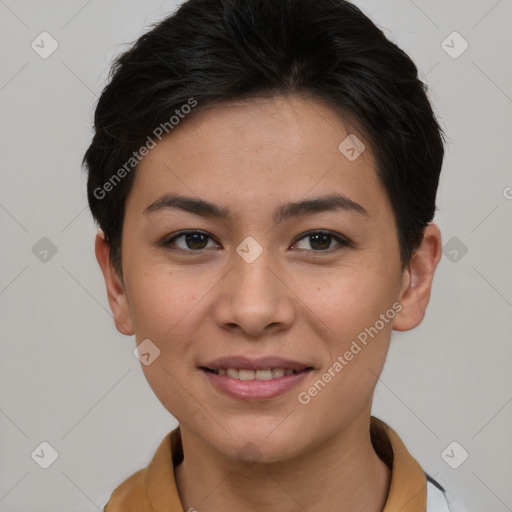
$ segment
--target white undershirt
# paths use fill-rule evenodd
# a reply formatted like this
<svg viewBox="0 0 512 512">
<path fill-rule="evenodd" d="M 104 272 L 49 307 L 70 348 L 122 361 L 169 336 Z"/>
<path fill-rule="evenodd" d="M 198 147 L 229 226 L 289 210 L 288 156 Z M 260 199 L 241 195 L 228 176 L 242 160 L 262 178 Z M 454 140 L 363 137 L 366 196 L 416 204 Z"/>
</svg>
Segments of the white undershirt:
<svg viewBox="0 0 512 512">
<path fill-rule="evenodd" d="M 452 496 L 444 493 L 430 481 L 427 481 L 427 508 L 426 512 L 471 512 L 465 506 Z"/>
</svg>

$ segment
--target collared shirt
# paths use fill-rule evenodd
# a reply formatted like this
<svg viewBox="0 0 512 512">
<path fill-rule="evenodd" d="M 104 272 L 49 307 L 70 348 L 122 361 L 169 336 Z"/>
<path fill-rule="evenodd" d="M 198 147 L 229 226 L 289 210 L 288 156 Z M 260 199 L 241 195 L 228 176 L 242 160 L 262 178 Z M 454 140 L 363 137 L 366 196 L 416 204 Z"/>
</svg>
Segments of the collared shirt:
<svg viewBox="0 0 512 512">
<path fill-rule="evenodd" d="M 425 474 L 418 462 L 412 457 L 395 431 L 382 421 L 372 416 L 370 423 L 371 440 L 377 454 L 391 468 L 391 481 L 388 495 L 383 512 L 461 512 L 465 511 L 448 498 L 443 488 L 436 482 Z M 174 469 L 183 459 L 183 449 L 179 425 L 163 439 L 148 466 L 138 471 L 128 478 L 115 489 L 105 507 L 104 512 L 184 512 L 176 484 Z"/>
</svg>

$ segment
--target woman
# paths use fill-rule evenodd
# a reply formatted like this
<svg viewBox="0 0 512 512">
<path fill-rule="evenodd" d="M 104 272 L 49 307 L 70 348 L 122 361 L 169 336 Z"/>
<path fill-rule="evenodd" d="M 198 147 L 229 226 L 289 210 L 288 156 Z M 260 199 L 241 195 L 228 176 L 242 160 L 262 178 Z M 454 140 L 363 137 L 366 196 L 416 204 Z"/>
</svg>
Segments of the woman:
<svg viewBox="0 0 512 512">
<path fill-rule="evenodd" d="M 125 335 L 135 334 L 144 373 L 156 396 L 180 424 L 163 439 L 149 466 L 132 475 L 113 492 L 105 511 L 308 511 L 427 512 L 458 510 L 443 488 L 422 470 L 393 429 L 371 415 L 373 393 L 387 356 L 392 330 L 409 331 L 422 322 L 429 299 L 434 272 L 441 256 L 441 234 L 432 220 L 443 155 L 443 136 L 413 62 L 356 7 L 344 0 L 190 0 L 140 38 L 133 47 L 118 58 L 96 110 L 94 139 L 83 160 L 88 170 L 89 205 L 100 229 L 96 241 L 96 256 L 101 267 L 117 329 Z"/>
</svg>

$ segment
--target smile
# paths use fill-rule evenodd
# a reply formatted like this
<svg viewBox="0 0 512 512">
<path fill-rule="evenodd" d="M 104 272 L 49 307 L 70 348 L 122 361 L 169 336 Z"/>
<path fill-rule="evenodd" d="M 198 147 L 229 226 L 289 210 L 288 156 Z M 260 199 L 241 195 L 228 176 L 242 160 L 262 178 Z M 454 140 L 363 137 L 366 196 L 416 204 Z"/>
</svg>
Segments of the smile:
<svg viewBox="0 0 512 512">
<path fill-rule="evenodd" d="M 199 367 L 202 373 L 217 392 L 232 399 L 251 402 L 272 399 L 291 391 L 299 386 L 304 387 L 303 381 L 314 370 L 310 366 L 302 369 L 280 368 L 262 368 L 255 370 L 240 368 L 222 368 L 212 369 L 205 367 Z"/>
<path fill-rule="evenodd" d="M 205 368 L 206 370 L 218 374 L 216 375 L 226 376 L 231 378 L 245 381 L 258 380 L 271 380 L 294 374 L 299 373 L 297 370 L 280 368 L 273 368 L 254 370 L 248 369 L 226 368 L 220 368 L 215 370 L 207 368 Z"/>
</svg>

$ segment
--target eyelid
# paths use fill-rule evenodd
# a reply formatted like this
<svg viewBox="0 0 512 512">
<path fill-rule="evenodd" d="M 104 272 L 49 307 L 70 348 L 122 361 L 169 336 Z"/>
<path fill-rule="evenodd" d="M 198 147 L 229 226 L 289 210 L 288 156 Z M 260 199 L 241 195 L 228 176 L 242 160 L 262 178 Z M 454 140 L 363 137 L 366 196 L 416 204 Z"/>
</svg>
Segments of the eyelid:
<svg viewBox="0 0 512 512">
<path fill-rule="evenodd" d="M 329 235 L 333 239 L 338 242 L 341 247 L 354 247 L 355 245 L 352 241 L 345 236 L 339 233 L 333 231 L 322 229 L 313 229 L 315 230 L 310 230 L 304 233 L 300 234 L 292 244 L 292 246 L 308 236 L 319 233 Z M 316 254 L 328 253 L 332 252 L 337 249 L 333 248 L 321 251 L 307 250 L 309 252 Z M 304 249 L 298 249 L 301 250 L 306 250 Z"/>
<path fill-rule="evenodd" d="M 311 235 L 319 233 L 328 235 L 337 242 L 342 247 L 354 247 L 355 245 L 352 241 L 342 234 L 333 231 L 322 229 L 313 229 L 299 234 L 291 245 L 292 246 Z M 165 247 L 169 247 L 171 243 L 174 240 L 184 235 L 192 233 L 198 233 L 203 235 L 220 245 L 218 241 L 211 235 L 208 232 L 197 229 L 191 229 L 185 230 L 173 234 L 163 239 L 162 244 Z M 206 251 L 204 249 L 192 250 L 188 250 L 177 247 L 171 249 L 175 251 L 187 254 L 199 254 Z M 337 250 L 332 248 L 330 249 L 317 251 L 305 249 L 297 249 L 300 251 L 306 251 L 315 254 L 329 253 Z"/>
<path fill-rule="evenodd" d="M 212 235 L 205 231 L 197 229 L 190 229 L 188 230 L 183 230 L 165 237 L 162 241 L 162 245 L 165 247 L 170 248 L 171 242 L 182 236 L 193 233 L 197 233 L 203 235 L 209 239 L 220 245 Z M 179 247 L 171 248 L 171 249 L 178 252 L 190 254 L 193 253 L 198 254 L 205 251 L 204 249 L 194 250 L 189 250 L 183 249 Z"/>
</svg>

